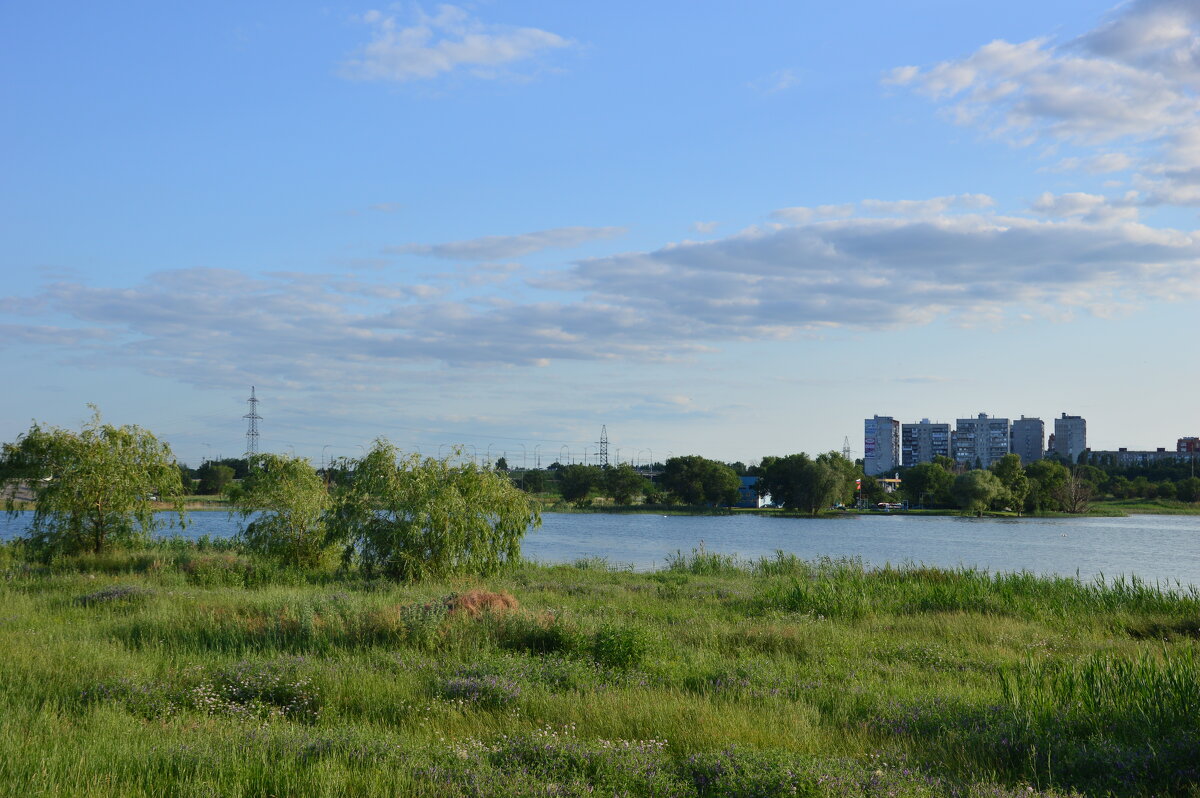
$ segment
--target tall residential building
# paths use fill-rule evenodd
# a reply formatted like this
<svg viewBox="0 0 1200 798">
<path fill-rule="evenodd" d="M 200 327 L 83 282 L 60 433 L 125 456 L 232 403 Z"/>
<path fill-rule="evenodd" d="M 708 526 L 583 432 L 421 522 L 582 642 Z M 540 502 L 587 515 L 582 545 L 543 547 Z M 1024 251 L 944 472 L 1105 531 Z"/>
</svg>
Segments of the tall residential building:
<svg viewBox="0 0 1200 798">
<path fill-rule="evenodd" d="M 922 463 L 930 462 L 937 456 L 950 457 L 950 425 L 946 423 L 932 423 L 927 418 L 918 423 L 901 424 L 902 437 L 901 444 L 902 466 L 909 467 Z"/>
<path fill-rule="evenodd" d="M 1061 417 L 1054 420 L 1054 452 L 1069 463 L 1076 463 L 1081 453 L 1087 448 L 1086 437 L 1086 420 L 1079 416 L 1071 416 L 1063 412 Z"/>
<path fill-rule="evenodd" d="M 1027 418 L 1023 416 L 1019 419 L 1013 421 L 1011 425 L 1010 442 L 1010 451 L 1020 456 L 1022 464 L 1029 464 L 1044 457 L 1045 424 L 1040 418 Z"/>
<path fill-rule="evenodd" d="M 864 473 L 869 476 L 874 476 L 892 471 L 900 465 L 901 453 L 901 423 L 891 417 L 875 416 L 864 421 Z"/>
<path fill-rule="evenodd" d="M 1193 454 L 1200 453 L 1200 437 L 1182 437 L 1177 440 L 1177 453 L 1186 454 Z"/>
<path fill-rule="evenodd" d="M 1009 419 L 990 417 L 982 413 L 976 418 L 957 419 L 953 439 L 953 456 L 956 462 L 971 467 L 978 465 L 983 468 L 987 468 L 1010 451 Z"/>
</svg>

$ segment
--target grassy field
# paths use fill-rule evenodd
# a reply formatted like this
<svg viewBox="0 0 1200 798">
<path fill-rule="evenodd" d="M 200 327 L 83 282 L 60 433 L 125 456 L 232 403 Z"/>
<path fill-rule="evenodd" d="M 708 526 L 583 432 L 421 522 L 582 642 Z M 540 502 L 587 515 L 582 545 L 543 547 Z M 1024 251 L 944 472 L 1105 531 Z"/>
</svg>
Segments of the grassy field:
<svg viewBox="0 0 1200 798">
<path fill-rule="evenodd" d="M 1069 580 L 922 568 L 871 570 L 846 561 L 805 562 L 786 556 L 750 563 L 698 551 L 653 574 L 618 571 L 593 560 L 569 566 L 521 565 L 490 579 L 402 586 L 329 571 L 295 572 L 262 563 L 234 550 L 176 544 L 32 567 L 12 547 L 0 548 L 0 788 L 3 795 L 140 796 L 397 795 L 463 796 L 863 796 L 1200 795 L 1200 594 L 1173 595 L 1134 581 L 1100 585 Z"/>
</svg>

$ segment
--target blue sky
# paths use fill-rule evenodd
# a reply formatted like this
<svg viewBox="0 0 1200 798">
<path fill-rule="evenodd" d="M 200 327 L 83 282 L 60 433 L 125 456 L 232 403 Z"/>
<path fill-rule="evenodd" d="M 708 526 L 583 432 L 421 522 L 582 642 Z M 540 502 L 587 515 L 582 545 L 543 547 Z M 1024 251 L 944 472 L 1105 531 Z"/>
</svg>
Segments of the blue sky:
<svg viewBox="0 0 1200 798">
<path fill-rule="evenodd" d="M 0 398 L 0 438 L 11 441 L 34 421 L 76 427 L 94 402 L 113 423 L 141 423 L 169 441 L 183 461 L 242 453 L 249 386 L 258 386 L 263 450 L 351 457 L 378 435 L 429 455 L 457 442 L 517 462 L 594 452 L 602 424 L 622 459 L 693 453 L 728 459 L 862 446 L 862 418 L 876 413 L 904 419 L 1084 414 L 1093 448 L 1173 446 L 1176 437 L 1200 434 L 1195 342 L 1200 329 L 1200 126 L 1200 5 L 1178 0 L 983 4 L 955 2 L 541 3 L 498 1 L 460 4 L 10 4 L 0 11 L 4 158 L 0 366 L 11 378 Z"/>
</svg>

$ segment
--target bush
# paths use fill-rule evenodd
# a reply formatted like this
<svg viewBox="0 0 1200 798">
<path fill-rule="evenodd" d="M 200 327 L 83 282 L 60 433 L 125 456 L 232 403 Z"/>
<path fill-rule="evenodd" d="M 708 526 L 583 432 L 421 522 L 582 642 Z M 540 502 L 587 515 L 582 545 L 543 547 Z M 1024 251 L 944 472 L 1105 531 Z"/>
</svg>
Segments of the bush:
<svg viewBox="0 0 1200 798">
<path fill-rule="evenodd" d="M 649 633 L 641 627 L 606 624 L 594 632 L 592 640 L 592 657 L 599 664 L 616 668 L 631 668 L 641 665 L 650 649 L 651 641 Z"/>
<path fill-rule="evenodd" d="M 89 606 L 101 604 L 133 604 L 144 600 L 154 595 L 154 591 L 142 587 L 131 585 L 114 585 L 95 592 L 77 597 L 75 603 L 85 606 Z"/>
<path fill-rule="evenodd" d="M 583 647 L 583 637 L 576 623 L 560 613 L 546 612 L 536 615 L 522 612 L 509 614 L 495 619 L 497 643 L 502 648 L 538 654 L 567 653 L 577 651 Z"/>
<path fill-rule="evenodd" d="M 468 673 L 444 680 L 439 688 L 442 697 L 453 700 L 461 700 L 486 707 L 499 708 L 513 704 L 521 695 L 521 687 L 516 681 L 499 675 L 492 674 L 476 675 Z"/>
<path fill-rule="evenodd" d="M 381 439 L 364 458 L 340 472 L 328 523 L 331 536 L 343 544 L 343 557 L 347 562 L 357 560 L 368 575 L 379 573 L 391 579 L 410 581 L 467 574 L 484 576 L 520 558 L 520 541 L 529 527 L 540 523 L 540 517 L 528 497 L 500 473 L 471 464 L 454 465 L 449 458 L 440 460 L 413 455 L 399 461 L 399 450 Z"/>
</svg>

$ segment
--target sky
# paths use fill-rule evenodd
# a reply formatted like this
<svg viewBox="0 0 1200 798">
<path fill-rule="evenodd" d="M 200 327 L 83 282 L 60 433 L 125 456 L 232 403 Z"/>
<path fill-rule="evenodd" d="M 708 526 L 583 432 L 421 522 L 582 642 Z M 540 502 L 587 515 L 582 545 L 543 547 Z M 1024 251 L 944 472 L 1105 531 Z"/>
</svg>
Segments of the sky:
<svg viewBox="0 0 1200 798">
<path fill-rule="evenodd" d="M 960 0 L 848 1 L 472 2 L 457 5 L 281 2 L 129 3 L 9 3 L 0 8 L 0 159 L 0 370 L 0 440 L 12 441 L 35 422 L 77 428 L 97 405 L 108 423 L 146 426 L 188 463 L 243 454 L 251 385 L 260 401 L 260 450 L 326 459 L 357 456 L 378 437 L 434 457 L 460 444 L 475 455 L 522 466 L 595 459 L 603 427 L 611 460 L 645 462 L 688 453 L 746 462 L 799 451 L 862 450 L 863 419 L 879 413 L 906 421 L 998 417 L 1084 415 L 1092 449 L 1173 447 L 1177 437 L 1200 434 L 1200 231 L 1200 1 L 1166 0 L 964 3 Z"/>
</svg>

